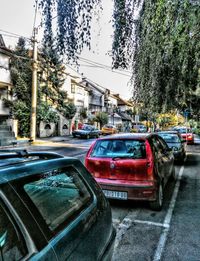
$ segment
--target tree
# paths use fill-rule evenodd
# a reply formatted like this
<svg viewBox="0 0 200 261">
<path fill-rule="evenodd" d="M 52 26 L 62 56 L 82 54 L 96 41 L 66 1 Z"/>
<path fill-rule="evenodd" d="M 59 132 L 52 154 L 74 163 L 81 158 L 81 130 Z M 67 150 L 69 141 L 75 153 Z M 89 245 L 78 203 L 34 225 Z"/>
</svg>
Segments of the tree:
<svg viewBox="0 0 200 261">
<path fill-rule="evenodd" d="M 6 99 L 4 100 L 4 104 L 11 109 L 14 118 L 18 120 L 18 132 L 19 136 L 23 136 L 30 137 L 30 126 L 31 104 L 31 98 L 32 74 L 31 61 L 29 57 L 28 49 L 26 47 L 26 43 L 23 38 L 19 38 L 19 40 L 15 49 L 13 52 L 14 55 L 11 60 L 11 77 L 13 84 L 12 94 L 14 99 L 10 101 Z M 38 94 L 37 113 L 37 124 L 38 126 L 40 121 L 53 122 L 58 122 L 58 116 L 56 112 L 52 110 L 51 106 L 48 103 L 44 104 L 41 100 L 45 92 L 42 91 L 42 89 L 38 83 L 39 88 L 38 89 L 39 96 Z"/>
<path fill-rule="evenodd" d="M 95 116 L 94 121 L 98 122 L 100 124 L 100 128 L 101 130 L 102 126 L 108 122 L 108 115 L 106 113 L 102 112 L 98 112 Z"/>
<path fill-rule="evenodd" d="M 133 93 L 134 101 L 143 103 L 145 107 L 153 111 L 162 112 L 177 108 L 181 111 L 185 107 L 193 108 L 196 116 L 198 113 L 198 105 L 200 101 L 199 89 L 200 87 L 200 15 L 200 5 L 199 1 L 193 0 L 175 0 L 171 1 L 167 0 L 114 0 L 113 21 L 114 35 L 112 48 L 113 68 L 132 68 L 132 82 L 134 86 Z M 101 0 L 86 0 L 76 1 L 56 0 L 52 1 L 48 0 L 40 0 L 40 6 L 43 11 L 45 26 L 45 36 L 46 42 L 51 42 L 53 38 L 52 29 L 53 13 L 56 7 L 57 23 L 57 48 L 59 52 L 66 55 L 69 61 L 76 60 L 84 45 L 88 46 L 90 41 L 90 24 L 94 7 L 100 4 Z"/>
<path fill-rule="evenodd" d="M 12 92 L 14 98 L 12 102 L 10 102 L 9 107 L 11 110 L 14 118 L 18 119 L 19 126 L 18 130 L 19 136 L 29 136 L 30 127 L 31 99 L 31 87 L 32 77 L 31 62 L 28 56 L 28 51 L 26 48 L 26 41 L 20 37 L 14 52 L 15 56 L 11 58 L 11 78 L 14 86 Z M 5 103 L 6 105 L 6 100 Z"/>
<path fill-rule="evenodd" d="M 77 59 L 77 54 L 82 50 L 84 45 L 89 47 L 91 38 L 90 34 L 92 15 L 93 10 L 100 5 L 101 0 L 82 0 L 76 1 L 68 0 L 70 1 L 62 0 L 39 0 L 39 7 L 41 8 L 43 16 L 43 22 L 45 27 L 44 32 L 44 41 L 47 46 L 51 46 L 55 39 L 52 30 L 53 25 L 52 24 L 53 20 L 55 21 L 54 17 L 58 18 L 57 19 L 57 29 L 56 44 L 58 52 L 65 55 L 68 59 L 73 61 Z"/>
<path fill-rule="evenodd" d="M 79 113 L 80 115 L 81 120 L 87 119 L 88 115 L 87 114 L 87 108 L 82 108 Z"/>
<path fill-rule="evenodd" d="M 153 111 L 165 112 L 177 107 L 181 112 L 185 107 L 190 108 L 192 107 L 197 109 L 197 103 L 200 102 L 200 96 L 195 96 L 194 92 L 199 88 L 200 76 L 199 72 L 200 64 L 200 37 L 199 33 L 200 27 L 200 7 L 197 1 L 182 0 L 184 1 L 174 0 L 173 2 L 165 0 L 159 1 L 153 1 L 147 0 L 143 6 L 142 12 L 140 18 L 136 36 L 138 44 L 136 48 L 135 57 L 135 67 L 134 65 L 135 79 L 134 96 L 136 100 L 143 102 L 145 106 Z"/>
<path fill-rule="evenodd" d="M 72 124 L 72 120 L 75 115 L 77 110 L 76 111 L 76 106 L 72 103 L 67 103 L 69 104 L 64 104 L 61 108 L 60 106 L 60 111 L 63 115 L 65 117 L 68 119 L 69 119 L 69 128 L 71 131 Z"/>
</svg>

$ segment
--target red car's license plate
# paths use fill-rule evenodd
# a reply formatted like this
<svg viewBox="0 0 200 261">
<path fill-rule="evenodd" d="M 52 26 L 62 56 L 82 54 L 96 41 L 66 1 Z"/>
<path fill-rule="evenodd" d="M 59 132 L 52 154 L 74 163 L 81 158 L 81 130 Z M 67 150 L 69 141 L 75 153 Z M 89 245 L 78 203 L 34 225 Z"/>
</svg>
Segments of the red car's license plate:
<svg viewBox="0 0 200 261">
<path fill-rule="evenodd" d="M 114 191 L 108 190 L 103 190 L 103 192 L 107 198 L 120 199 L 127 200 L 128 194 L 127 196 L 127 192 Z"/>
</svg>

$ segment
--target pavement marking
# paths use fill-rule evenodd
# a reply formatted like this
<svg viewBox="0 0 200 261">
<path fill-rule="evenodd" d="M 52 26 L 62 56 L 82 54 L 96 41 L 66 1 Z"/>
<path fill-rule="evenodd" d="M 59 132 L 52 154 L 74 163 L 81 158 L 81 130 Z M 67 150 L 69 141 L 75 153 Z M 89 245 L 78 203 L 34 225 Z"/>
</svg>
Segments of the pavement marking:
<svg viewBox="0 0 200 261">
<path fill-rule="evenodd" d="M 155 222 L 150 221 L 138 220 L 134 219 L 136 220 L 133 220 L 133 223 L 143 224 L 151 226 L 155 226 L 159 227 L 168 228 L 168 226 L 170 225 L 166 224 Z"/>
<path fill-rule="evenodd" d="M 81 157 L 86 155 L 86 151 L 85 153 L 79 154 L 73 154 L 69 156 L 76 157 Z"/>
<path fill-rule="evenodd" d="M 184 169 L 184 165 L 183 164 L 179 172 L 177 181 L 176 182 L 175 187 L 170 203 L 167 213 L 165 217 L 163 225 L 165 227 L 161 235 L 158 243 L 157 248 L 154 255 L 153 261 L 160 261 L 163 253 L 167 238 L 170 227 L 170 224 L 177 197 L 180 185 L 180 183 L 183 173 Z M 184 161 L 185 163 L 186 159 L 186 157 Z"/>
<path fill-rule="evenodd" d="M 131 226 L 133 222 L 133 218 L 131 217 L 136 217 L 139 211 L 138 209 L 138 211 L 134 211 L 133 213 L 133 211 L 129 212 L 126 216 L 122 221 L 123 222 L 119 223 L 121 221 L 118 219 L 114 219 L 115 222 L 119 224 L 118 225 L 116 229 L 117 231 L 115 242 L 114 249 L 114 253 L 115 251 L 115 250 L 118 246 L 123 237 L 126 232 Z"/>
<path fill-rule="evenodd" d="M 124 219 L 123 219 L 120 224 L 120 219 L 113 219 L 113 223 L 116 225 L 117 233 L 114 247 L 114 251 L 115 251 L 127 230 L 130 228 L 133 223 L 144 224 L 151 226 L 155 226 L 163 228 L 163 231 L 160 237 L 154 257 L 153 261 L 159 261 L 161 257 L 165 245 L 168 232 L 170 228 L 170 224 L 177 197 L 180 185 L 180 181 L 184 170 L 184 165 L 182 165 L 181 169 L 180 169 L 173 194 L 170 203 L 168 210 L 163 223 L 148 221 L 134 219 L 137 215 L 139 211 L 133 212 L 133 211 L 128 213 Z M 184 163 L 186 159 L 187 158 L 185 158 Z"/>
</svg>

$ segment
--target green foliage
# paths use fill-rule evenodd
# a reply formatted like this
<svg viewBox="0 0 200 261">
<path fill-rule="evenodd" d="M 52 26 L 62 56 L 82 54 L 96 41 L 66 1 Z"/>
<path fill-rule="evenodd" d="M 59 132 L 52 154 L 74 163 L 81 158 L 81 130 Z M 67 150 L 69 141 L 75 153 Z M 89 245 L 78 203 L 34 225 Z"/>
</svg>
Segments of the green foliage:
<svg viewBox="0 0 200 261">
<path fill-rule="evenodd" d="M 13 105 L 13 111 L 14 117 L 18 119 L 18 135 L 22 137 L 28 137 L 30 132 L 30 113 L 31 111 L 30 104 L 26 103 L 26 102 L 21 100 L 17 100 Z"/>
<path fill-rule="evenodd" d="M 41 102 L 38 107 L 37 110 L 37 120 L 39 125 L 40 121 L 43 121 L 47 123 L 53 122 L 57 123 L 59 119 L 59 117 L 57 113 L 57 112 L 54 111 L 50 105 L 49 105 L 45 102 Z"/>
<path fill-rule="evenodd" d="M 63 62 L 62 61 L 56 52 L 55 48 L 53 46 L 49 47 L 45 46 L 45 43 L 43 49 L 43 50 L 39 57 L 40 63 L 40 80 L 41 92 L 45 94 L 47 99 L 52 100 L 50 101 L 54 104 L 60 104 L 64 103 L 65 99 L 67 98 L 67 93 L 62 90 L 61 88 L 63 85 L 65 78 Z"/>
<path fill-rule="evenodd" d="M 200 4 L 196 1 L 182 0 L 184 1 L 176 0 L 171 1 L 165 0 L 156 1 L 146 0 L 141 14 L 140 23 L 136 34 L 139 44 L 136 49 L 134 65 L 135 84 L 134 91 L 134 98 L 138 101 L 143 102 L 145 106 L 153 111 L 162 112 L 168 111 L 171 109 L 177 108 L 182 111 L 185 108 L 192 108 L 196 111 L 200 101 L 200 97 L 194 94 L 199 84 L 200 52 Z"/>
<path fill-rule="evenodd" d="M 80 117 L 83 121 L 83 119 L 87 119 L 87 115 L 88 117 L 87 112 L 87 108 L 82 108 L 79 113 L 80 115 Z"/>
<path fill-rule="evenodd" d="M 63 116 L 69 119 L 72 119 L 75 115 L 76 111 L 76 107 L 73 103 L 69 103 L 67 104 L 63 104 L 65 105 L 61 106 L 58 108 L 60 112 L 61 112 Z"/>
<path fill-rule="evenodd" d="M 44 41 L 46 46 L 52 46 L 52 42 L 56 39 L 56 43 L 57 49 L 60 54 L 65 54 L 69 61 L 72 60 L 76 60 L 78 52 L 80 53 L 84 45 L 90 47 L 90 34 L 92 14 L 94 8 L 100 5 L 101 0 L 44 0 L 39 0 L 39 5 L 42 11 L 43 16 L 44 20 Z M 58 37 L 54 38 L 52 31 L 53 16 L 57 18 L 55 21 L 57 22 L 57 36 Z"/>
<path fill-rule="evenodd" d="M 18 132 L 19 136 L 29 136 L 30 128 L 31 104 L 32 82 L 32 71 L 30 59 L 28 55 L 28 51 L 26 48 L 26 44 L 24 39 L 20 38 L 15 49 L 14 54 L 18 55 L 19 57 L 23 57 L 23 59 L 14 57 L 11 60 L 11 76 L 13 84 L 13 96 L 16 98 L 12 101 L 4 99 L 4 105 L 10 108 L 15 119 L 17 119 L 19 124 Z M 48 80 L 54 88 L 52 89 L 54 90 L 53 95 L 50 88 L 46 88 L 42 87 L 38 84 L 38 89 L 37 112 L 37 125 L 40 121 L 51 122 L 58 122 L 58 116 L 56 112 L 52 110 L 52 109 L 48 104 L 41 101 L 44 95 L 45 94 L 54 97 L 58 97 L 63 103 L 63 98 L 66 97 L 63 91 L 58 92 L 57 88 L 58 90 L 63 82 L 63 79 L 60 80 L 60 62 L 56 69 L 54 68 L 53 72 Z M 46 65 L 46 61 L 41 59 L 41 62 Z M 52 54 L 52 60 L 55 61 L 55 58 Z M 42 80 L 41 76 L 39 80 Z"/>
<path fill-rule="evenodd" d="M 28 56 L 28 52 L 25 45 L 26 45 L 25 41 L 23 38 L 19 38 L 19 40 L 16 47 L 15 54 L 24 58 L 25 59 L 21 58 L 12 57 L 11 60 L 11 76 L 14 87 L 14 96 L 18 99 L 30 104 L 31 98 L 31 87 L 32 77 L 31 62 Z"/>
<path fill-rule="evenodd" d="M 106 124 L 107 122 L 108 124 L 108 117 L 107 113 L 102 112 L 98 112 L 95 116 L 94 121 L 98 122 L 99 124 L 100 122 L 100 128 L 102 128 L 102 126 Z"/>
<path fill-rule="evenodd" d="M 143 0 L 114 0 L 113 22 L 114 34 L 112 49 L 113 68 L 129 68 L 132 62 L 133 56 L 136 43 L 135 38 L 135 29 L 137 26 L 137 22 L 135 14 L 135 11 L 139 9 L 143 2 Z"/>
<path fill-rule="evenodd" d="M 177 108 L 180 112 L 187 108 L 192 109 L 195 115 L 199 116 L 199 109 L 200 97 L 199 93 L 200 83 L 200 5 L 199 1 L 193 0 L 125 0 L 114 0 L 114 6 L 113 18 L 114 36 L 112 49 L 113 65 L 114 68 L 127 68 L 132 66 L 133 72 L 132 80 L 134 84 L 133 96 L 135 101 L 144 104 L 144 107 L 153 112 L 165 112 Z M 78 1 L 70 0 L 39 0 L 40 6 L 43 13 L 45 28 L 44 38 L 45 50 L 53 46 L 56 38 L 56 48 L 61 54 L 65 54 L 69 60 L 76 60 L 84 45 L 89 46 L 92 12 L 95 6 L 100 4 L 101 0 L 82 0 Z M 57 37 L 54 39 L 52 28 L 53 15 L 57 17 Z M 51 81 L 55 83 L 58 81 L 52 77 Z M 136 15 L 138 9 L 141 15 Z M 58 98 L 52 95 L 56 102 Z"/>
</svg>

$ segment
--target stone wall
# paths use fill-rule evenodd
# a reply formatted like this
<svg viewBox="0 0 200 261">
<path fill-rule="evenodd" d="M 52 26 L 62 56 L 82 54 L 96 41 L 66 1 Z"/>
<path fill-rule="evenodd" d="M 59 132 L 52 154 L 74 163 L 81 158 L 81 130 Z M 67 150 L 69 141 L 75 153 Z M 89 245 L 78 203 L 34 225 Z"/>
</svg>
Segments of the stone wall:
<svg viewBox="0 0 200 261">
<path fill-rule="evenodd" d="M 70 129 L 69 131 L 70 125 L 70 121 L 62 116 L 63 115 L 59 115 L 60 119 L 58 123 L 49 123 L 41 122 L 39 128 L 39 137 L 44 138 L 44 137 L 59 136 L 66 136 L 70 134 Z"/>
</svg>

